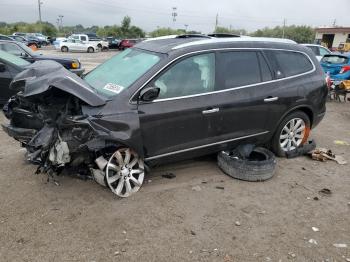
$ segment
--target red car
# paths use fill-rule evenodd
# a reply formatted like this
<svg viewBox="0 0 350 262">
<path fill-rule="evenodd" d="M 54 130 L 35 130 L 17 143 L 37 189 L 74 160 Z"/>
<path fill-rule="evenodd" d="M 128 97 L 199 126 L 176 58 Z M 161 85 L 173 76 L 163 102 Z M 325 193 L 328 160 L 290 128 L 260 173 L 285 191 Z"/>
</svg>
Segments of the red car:
<svg viewBox="0 0 350 262">
<path fill-rule="evenodd" d="M 132 47 L 137 43 L 142 41 L 142 39 L 125 39 L 121 40 L 119 47 L 120 50 L 124 50 L 128 48 Z"/>
</svg>

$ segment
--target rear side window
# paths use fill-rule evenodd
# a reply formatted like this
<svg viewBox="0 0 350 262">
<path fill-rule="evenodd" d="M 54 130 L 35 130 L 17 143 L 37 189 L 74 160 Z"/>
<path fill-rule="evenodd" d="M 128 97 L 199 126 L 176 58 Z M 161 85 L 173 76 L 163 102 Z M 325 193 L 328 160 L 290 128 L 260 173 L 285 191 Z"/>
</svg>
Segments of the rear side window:
<svg viewBox="0 0 350 262">
<path fill-rule="evenodd" d="M 228 89 L 236 87 L 259 83 L 265 81 L 271 80 L 272 78 L 270 70 L 263 56 L 259 52 L 253 51 L 232 51 L 230 52 L 223 52 L 218 55 L 220 63 L 220 78 L 218 88 L 221 89 Z"/>
<path fill-rule="evenodd" d="M 276 67 L 277 67 L 276 76 L 278 78 L 287 77 L 305 73 L 312 70 L 313 69 L 313 65 L 309 59 L 308 60 L 307 56 L 302 53 L 290 51 L 285 51 L 276 50 L 272 51 L 267 51 L 272 53 L 274 57 L 277 64 Z"/>
<path fill-rule="evenodd" d="M 321 60 L 321 62 L 333 64 L 343 64 L 348 63 L 349 59 L 347 57 L 335 55 L 328 55 L 324 56 Z"/>
<path fill-rule="evenodd" d="M 81 36 L 80 39 L 82 41 L 86 41 L 87 40 L 86 36 Z"/>
</svg>

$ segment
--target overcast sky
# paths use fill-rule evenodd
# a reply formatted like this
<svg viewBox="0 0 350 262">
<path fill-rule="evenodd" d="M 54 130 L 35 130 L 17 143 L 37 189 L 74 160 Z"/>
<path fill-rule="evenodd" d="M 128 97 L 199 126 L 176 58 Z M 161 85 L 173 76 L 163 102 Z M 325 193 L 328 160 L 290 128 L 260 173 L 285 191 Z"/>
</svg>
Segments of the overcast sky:
<svg viewBox="0 0 350 262">
<path fill-rule="evenodd" d="M 158 27 L 184 28 L 188 23 L 188 30 L 196 30 L 205 33 L 213 32 L 216 14 L 218 14 L 219 26 L 238 28 L 244 28 L 251 31 L 267 26 L 271 27 L 283 24 L 285 18 L 288 26 L 292 24 L 316 26 L 331 25 L 335 19 L 338 26 L 350 26 L 350 0 L 334 0 L 330 1 L 310 0 L 212 0 L 174 0 L 170 1 L 162 0 L 47 0 L 40 0 L 43 2 L 42 9 L 42 20 L 56 24 L 57 15 L 63 15 L 63 25 L 72 25 L 81 24 L 85 26 L 119 24 L 124 16 L 129 15 L 132 19 L 132 24 L 136 25 L 147 31 L 151 31 Z M 9 22 L 16 22 L 20 21 L 31 22 L 38 20 L 38 0 L 0 0 L 0 21 Z M 177 7 L 178 16 L 175 23 L 171 20 L 172 7 Z"/>
</svg>

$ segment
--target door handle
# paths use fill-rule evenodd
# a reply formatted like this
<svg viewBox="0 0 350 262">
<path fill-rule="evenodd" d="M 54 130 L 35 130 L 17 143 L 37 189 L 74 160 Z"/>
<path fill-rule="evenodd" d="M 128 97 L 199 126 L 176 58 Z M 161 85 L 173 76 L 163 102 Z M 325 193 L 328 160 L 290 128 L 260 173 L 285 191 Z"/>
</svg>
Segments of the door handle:
<svg viewBox="0 0 350 262">
<path fill-rule="evenodd" d="M 209 114 L 219 112 L 219 108 L 212 108 L 214 109 L 210 109 L 202 111 L 202 114 Z"/>
<path fill-rule="evenodd" d="M 278 97 L 268 97 L 264 99 L 264 102 L 271 102 L 279 100 L 278 99 Z"/>
</svg>

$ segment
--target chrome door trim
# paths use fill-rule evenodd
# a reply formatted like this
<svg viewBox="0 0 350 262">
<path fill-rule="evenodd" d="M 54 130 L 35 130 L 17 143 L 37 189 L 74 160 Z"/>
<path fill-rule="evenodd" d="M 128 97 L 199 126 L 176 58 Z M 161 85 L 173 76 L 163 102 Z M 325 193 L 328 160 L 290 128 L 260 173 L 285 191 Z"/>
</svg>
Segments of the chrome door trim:
<svg viewBox="0 0 350 262">
<path fill-rule="evenodd" d="M 221 141 L 219 142 L 212 143 L 198 146 L 185 149 L 171 152 L 158 155 L 145 158 L 145 161 L 156 159 L 168 156 L 170 155 L 182 153 L 190 151 L 207 147 L 219 144 L 221 144 L 238 140 L 247 138 L 261 135 L 269 133 L 269 131 L 266 131 L 262 132 L 245 136 L 235 138 Z"/>
<path fill-rule="evenodd" d="M 193 54 L 197 54 L 204 53 L 212 51 L 218 51 L 241 50 L 253 50 L 257 51 L 264 50 L 269 50 L 284 51 L 300 53 L 306 56 L 312 65 L 312 70 L 299 74 L 291 76 L 278 79 L 271 80 L 263 82 L 241 86 L 235 87 L 228 89 L 220 90 L 192 95 L 176 97 L 170 98 L 156 99 L 150 103 L 153 103 L 188 98 L 207 95 L 212 94 L 227 92 L 234 90 L 267 84 L 295 78 L 301 76 L 305 75 L 310 74 L 316 71 L 316 67 L 312 60 L 307 53 L 300 51 L 287 49 L 269 48 L 218 48 L 216 49 L 208 49 L 191 52 L 187 53 L 175 58 L 165 65 L 154 74 L 139 88 L 132 94 L 129 100 L 129 103 L 133 103 L 132 99 L 133 100 L 137 93 L 156 77 L 160 73 L 170 65 L 180 59 L 186 56 L 189 56 Z"/>
</svg>

